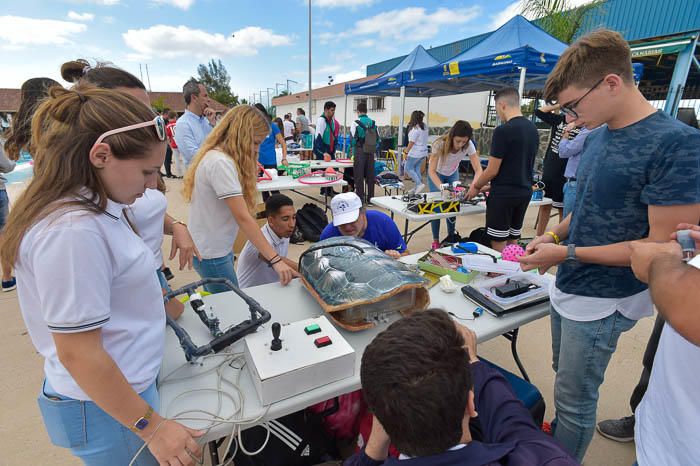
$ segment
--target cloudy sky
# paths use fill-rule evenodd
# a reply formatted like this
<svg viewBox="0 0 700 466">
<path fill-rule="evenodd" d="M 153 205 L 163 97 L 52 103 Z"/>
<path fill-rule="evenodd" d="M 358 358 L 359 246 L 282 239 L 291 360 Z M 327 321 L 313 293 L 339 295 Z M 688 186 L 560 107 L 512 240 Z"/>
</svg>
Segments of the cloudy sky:
<svg viewBox="0 0 700 466">
<path fill-rule="evenodd" d="M 65 60 L 81 58 L 110 61 L 140 77 L 139 64 L 148 66 L 152 91 L 178 91 L 190 75 L 195 75 L 197 65 L 219 57 L 230 73 L 233 91 L 246 99 L 255 92 L 292 80 L 300 84 L 290 83 L 292 90 L 301 91 L 307 83 L 308 0 L 3 0 L 0 21 L 0 87 L 18 88 L 23 81 L 31 77 L 46 76 L 59 80 L 59 67 Z M 401 0 L 312 0 L 313 56 L 313 87 L 324 85 L 331 74 L 336 82 L 365 76 L 366 65 L 407 53 L 419 43 L 426 47 L 440 45 L 494 29 L 518 12 L 519 4 L 510 0 Z"/>
</svg>

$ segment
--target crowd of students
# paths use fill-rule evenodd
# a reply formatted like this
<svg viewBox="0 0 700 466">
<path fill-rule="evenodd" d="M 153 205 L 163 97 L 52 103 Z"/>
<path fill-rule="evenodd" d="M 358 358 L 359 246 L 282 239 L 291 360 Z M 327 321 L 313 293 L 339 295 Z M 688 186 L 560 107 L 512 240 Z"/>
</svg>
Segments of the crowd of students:
<svg viewBox="0 0 700 466">
<path fill-rule="evenodd" d="M 265 198 L 266 223 L 261 229 L 251 213 L 256 205 L 258 164 L 276 167 L 275 143 L 281 144 L 286 163 L 286 139 L 312 130 L 302 110 L 295 126 L 287 116 L 280 131 L 263 109 L 241 104 L 214 121 L 205 87 L 191 80 L 182 88 L 187 109 L 173 127 L 153 112 L 143 82 L 121 69 L 79 61 L 65 63 L 61 70 L 70 90 L 44 78 L 24 84 L 23 101 L 3 148 L 11 160 L 27 150 L 34 159 L 34 177 L 9 211 L 0 184 L 0 219 L 4 224 L 0 259 L 3 269 L 3 288 L 14 286 L 8 271 L 15 269 L 19 304 L 33 344 L 45 360 L 45 379 L 37 400 L 50 440 L 90 465 L 127 464 L 145 441 L 149 449 L 134 464 L 192 464 L 201 455 L 200 432 L 160 416 L 156 380 L 164 352 L 165 313 L 178 319 L 183 305 L 161 298 L 170 289 L 163 274 L 162 241 L 172 235 L 170 260 L 179 254 L 179 268 L 193 267 L 202 278 L 226 278 L 242 288 L 278 281 L 284 286 L 300 274 L 295 263 L 286 258 L 296 216 L 292 199 L 275 192 Z M 547 211 L 542 213 L 539 234 L 521 259 L 522 270 L 559 268 L 550 297 L 555 410 L 551 437 L 541 431 L 500 374 L 478 359 L 475 334 L 438 310 L 425 311 L 392 324 L 368 346 L 362 358 L 361 377 L 365 398 L 374 416 L 373 431 L 362 449 L 346 463 L 352 465 L 396 464 L 437 465 L 535 464 L 564 465 L 581 463 L 595 430 L 598 391 L 620 336 L 657 307 L 660 315 L 649 349 L 648 384 L 637 398 L 635 436 L 640 465 L 685 465 L 697 462 L 700 407 L 693 395 L 700 380 L 700 326 L 695 315 L 700 289 L 698 258 L 685 264 L 674 236 L 677 229 L 688 229 L 700 245 L 700 132 L 654 109 L 634 86 L 629 47 L 619 34 L 603 30 L 584 36 L 565 51 L 546 82 L 545 99 L 556 103 L 538 115 L 553 127 L 544 170 L 566 174 L 547 188 L 563 212 L 562 221 L 546 232 Z M 496 110 L 503 124 L 495 129 L 486 168 L 482 170 L 469 123 L 459 121 L 427 151 L 427 132 L 421 111 L 412 112 L 407 153 L 416 193 L 425 189 L 418 165 L 427 157 L 430 191 L 458 179 L 459 162 L 469 160 L 476 173 L 467 197 L 488 189 L 486 232 L 495 250 L 520 239 L 525 211 L 531 199 L 534 163 L 540 140 L 534 124 L 521 115 L 518 91 L 508 88 L 495 93 Z M 386 214 L 365 208 L 373 193 L 374 154 L 362 148 L 362 140 L 376 125 L 360 105 L 352 131 L 355 147 L 355 191 L 335 195 L 331 201 L 332 223 L 325 228 L 320 239 L 343 235 L 363 238 L 397 260 L 409 251 L 396 225 Z M 183 197 L 190 204 L 189 225 L 169 215 L 160 172 L 168 144 L 184 164 Z M 316 123 L 313 153 L 319 159 L 332 160 L 339 129 L 330 101 Z M 248 239 L 235 269 L 232 247 L 240 230 Z M 431 224 L 434 248 L 439 245 L 440 221 Z M 387 457 L 390 442 L 402 453 L 398 459 Z M 474 417 L 481 424 L 478 438 L 469 429 Z M 456 236 L 454 220 L 447 220 L 448 238 Z M 212 294 L 227 289 L 217 284 L 204 286 Z M 0 157 L 0 169 L 8 171 L 13 163 Z"/>
</svg>

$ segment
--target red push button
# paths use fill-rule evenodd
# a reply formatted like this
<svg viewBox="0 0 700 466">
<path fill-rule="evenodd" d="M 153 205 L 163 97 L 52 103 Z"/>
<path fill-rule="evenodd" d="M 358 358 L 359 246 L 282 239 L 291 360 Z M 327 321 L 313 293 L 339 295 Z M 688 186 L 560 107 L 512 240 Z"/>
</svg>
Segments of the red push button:
<svg viewBox="0 0 700 466">
<path fill-rule="evenodd" d="M 314 344 L 319 348 L 327 346 L 332 344 L 330 337 L 326 336 L 322 337 L 320 337 L 314 340 Z"/>
</svg>

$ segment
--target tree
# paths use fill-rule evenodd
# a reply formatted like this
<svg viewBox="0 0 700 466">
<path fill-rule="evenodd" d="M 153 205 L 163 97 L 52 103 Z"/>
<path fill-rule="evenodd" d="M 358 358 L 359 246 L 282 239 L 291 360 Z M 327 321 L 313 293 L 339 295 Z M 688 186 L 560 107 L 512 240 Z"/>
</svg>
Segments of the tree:
<svg viewBox="0 0 700 466">
<path fill-rule="evenodd" d="M 291 95 L 291 92 L 287 90 L 285 90 L 281 91 L 278 95 L 278 96 L 282 96 Z"/>
<path fill-rule="evenodd" d="M 151 104 L 152 108 L 156 110 L 157 112 L 161 113 L 166 110 L 163 96 L 161 95 L 156 99 L 151 102 Z"/>
<path fill-rule="evenodd" d="M 585 4 L 575 8 L 572 7 L 571 0 L 522 0 L 522 14 L 528 17 L 538 19 L 537 23 L 542 29 L 563 42 L 568 44 L 572 42 L 574 38 L 582 26 L 586 16 L 590 11 L 599 7 L 606 0 L 593 0 Z"/>
<path fill-rule="evenodd" d="M 225 105 L 230 106 L 238 105 L 239 101 L 238 97 L 232 91 L 230 87 L 230 76 L 227 71 L 221 60 L 216 60 L 212 59 L 207 65 L 200 64 L 197 68 L 198 76 L 198 81 L 204 85 L 207 90 L 208 95 L 213 99 Z"/>
</svg>

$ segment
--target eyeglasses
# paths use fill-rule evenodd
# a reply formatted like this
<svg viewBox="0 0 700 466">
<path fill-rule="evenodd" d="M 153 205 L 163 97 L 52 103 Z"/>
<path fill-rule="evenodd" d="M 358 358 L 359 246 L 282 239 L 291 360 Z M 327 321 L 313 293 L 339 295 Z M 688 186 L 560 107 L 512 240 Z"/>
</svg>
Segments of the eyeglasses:
<svg viewBox="0 0 700 466">
<path fill-rule="evenodd" d="M 165 141 L 166 137 L 165 126 L 165 120 L 160 116 L 156 116 L 153 120 L 107 131 L 99 136 L 93 146 L 101 143 L 106 137 L 125 132 L 150 126 L 155 126 L 156 134 L 160 141 Z"/>
<path fill-rule="evenodd" d="M 578 113 L 574 109 L 578 104 L 598 86 L 605 80 L 605 76 L 598 81 L 583 95 L 575 101 L 560 107 L 561 112 L 571 117 L 575 120 L 579 118 Z"/>
</svg>

